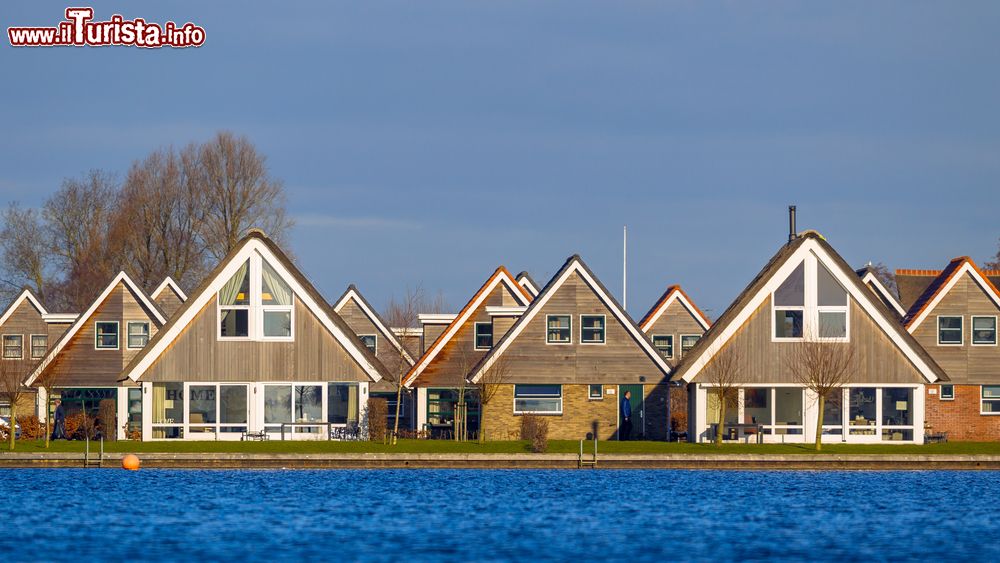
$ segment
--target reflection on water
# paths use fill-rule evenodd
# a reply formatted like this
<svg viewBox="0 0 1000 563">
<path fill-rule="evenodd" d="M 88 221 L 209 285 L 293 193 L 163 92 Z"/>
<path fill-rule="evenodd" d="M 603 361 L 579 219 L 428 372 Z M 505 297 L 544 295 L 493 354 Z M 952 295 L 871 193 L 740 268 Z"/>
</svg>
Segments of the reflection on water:
<svg viewBox="0 0 1000 563">
<path fill-rule="evenodd" d="M 4 561 L 67 560 L 400 560 L 532 560 L 593 559 L 640 560 L 857 560 L 964 559 L 997 560 L 1000 556 L 1000 520 L 995 515 L 995 499 L 1000 490 L 1000 472 L 763 472 L 693 471 L 275 471 L 81 470 L 0 470 L 3 509 L 16 515 L 13 535 L 7 518 L 0 534 L 0 552 Z"/>
</svg>

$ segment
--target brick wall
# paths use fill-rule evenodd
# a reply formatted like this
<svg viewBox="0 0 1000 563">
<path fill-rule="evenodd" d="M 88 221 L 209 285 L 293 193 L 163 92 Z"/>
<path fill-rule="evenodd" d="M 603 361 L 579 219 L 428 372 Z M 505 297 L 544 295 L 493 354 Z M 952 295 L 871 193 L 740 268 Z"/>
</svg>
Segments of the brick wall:
<svg viewBox="0 0 1000 563">
<path fill-rule="evenodd" d="M 926 420 L 929 426 L 928 433 L 938 433 L 947 431 L 949 440 L 960 441 L 1000 441 L 1000 415 L 980 415 L 981 390 L 979 385 L 954 385 L 955 400 L 940 400 L 940 389 L 939 385 L 928 385 L 926 393 Z M 931 389 L 937 392 L 930 395 Z"/>
</svg>

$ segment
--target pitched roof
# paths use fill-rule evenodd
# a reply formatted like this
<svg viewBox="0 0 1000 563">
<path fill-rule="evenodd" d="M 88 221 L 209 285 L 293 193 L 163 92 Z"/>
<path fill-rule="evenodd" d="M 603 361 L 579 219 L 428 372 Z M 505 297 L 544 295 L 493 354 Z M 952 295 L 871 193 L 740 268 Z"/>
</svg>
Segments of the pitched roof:
<svg viewBox="0 0 1000 563">
<path fill-rule="evenodd" d="M 381 317 L 378 313 L 366 300 L 354 284 L 351 284 L 337 301 L 333 308 L 339 314 L 342 308 L 349 302 L 353 300 L 375 326 L 382 334 L 384 338 L 390 342 L 403 356 L 406 361 L 412 366 L 415 362 L 411 355 L 402 344 L 395 333 Z"/>
<path fill-rule="evenodd" d="M 516 277 L 517 283 L 523 287 L 534 297 L 538 295 L 541 287 L 536 283 L 527 271 L 521 271 Z"/>
<path fill-rule="evenodd" d="M 43 316 L 49 313 L 29 288 L 24 288 L 21 292 L 8 306 L 0 317 L 0 326 L 2 326 L 22 303 L 27 300 L 38 312 L 38 314 Z"/>
<path fill-rule="evenodd" d="M 410 387 L 413 383 L 475 312 L 496 286 L 503 283 L 523 305 L 529 305 L 533 300 L 531 294 L 517 282 L 515 278 L 502 264 L 494 272 L 431 345 L 417 361 L 404 380 L 404 385 Z"/>
<path fill-rule="evenodd" d="M 366 372 L 376 382 L 387 374 L 385 368 L 359 340 L 351 336 L 353 332 L 282 250 L 261 231 L 252 228 L 219 263 L 184 303 L 139 353 L 135 355 L 123 371 L 123 378 L 129 378 L 135 381 L 170 345 L 218 291 L 254 252 L 259 252 L 288 284 L 303 303 L 344 347 L 347 352 Z"/>
<path fill-rule="evenodd" d="M 771 293 L 791 272 L 809 252 L 814 253 L 855 300 L 925 378 L 930 381 L 949 380 L 943 370 L 904 327 L 894 320 L 891 311 L 864 286 L 854 271 L 820 234 L 813 231 L 806 231 L 782 247 L 771 259 L 697 343 L 678 368 L 675 376 L 690 382 L 726 342 L 730 340 Z"/>
<path fill-rule="evenodd" d="M 681 288 L 679 285 L 670 285 L 638 324 L 640 328 L 643 332 L 647 332 L 656 322 L 673 302 L 677 301 L 685 308 L 706 331 L 710 328 L 711 322 L 705 314 L 699 310 L 694 303 Z"/>
<path fill-rule="evenodd" d="M 901 305 L 896 297 L 891 293 L 878 276 L 876 270 L 869 265 L 855 271 L 861 280 L 863 284 L 866 284 L 873 289 L 884 303 L 901 318 L 905 315 L 906 311 Z"/>
<path fill-rule="evenodd" d="M 122 284 L 135 295 L 140 302 L 149 312 L 152 318 L 162 326 L 166 323 L 166 316 L 149 296 L 131 278 L 128 274 L 122 271 L 107 285 L 91 303 L 85 312 L 81 314 L 51 348 L 25 381 L 25 386 L 30 386 L 44 370 L 56 357 L 81 328 L 85 326 L 92 315 L 118 285 Z"/>
<path fill-rule="evenodd" d="M 637 343 L 666 376 L 673 372 L 662 356 L 653 346 L 651 342 L 593 272 L 589 268 L 579 255 L 572 255 L 565 263 L 502 338 L 480 361 L 472 371 L 469 380 L 474 383 L 491 367 L 537 314 L 572 274 L 576 273 L 595 293 Z"/>
<path fill-rule="evenodd" d="M 165 290 L 169 288 L 180 300 L 182 302 L 187 301 L 187 296 L 170 276 L 168 276 L 150 293 L 150 297 L 154 300 L 158 299 L 159 295 Z"/>
<path fill-rule="evenodd" d="M 909 332 L 913 332 L 947 293 L 951 290 L 964 273 L 971 276 L 997 306 L 1000 307 L 1000 292 L 989 278 L 987 273 L 980 269 L 971 258 L 964 256 L 953 259 L 944 270 L 939 273 L 912 305 L 902 321 Z"/>
<path fill-rule="evenodd" d="M 909 311 L 920 297 L 926 292 L 928 288 L 944 271 L 939 269 L 897 269 L 895 273 L 900 303 L 905 310 Z M 996 287 L 1000 287 L 1000 270 L 980 270 Z"/>
</svg>

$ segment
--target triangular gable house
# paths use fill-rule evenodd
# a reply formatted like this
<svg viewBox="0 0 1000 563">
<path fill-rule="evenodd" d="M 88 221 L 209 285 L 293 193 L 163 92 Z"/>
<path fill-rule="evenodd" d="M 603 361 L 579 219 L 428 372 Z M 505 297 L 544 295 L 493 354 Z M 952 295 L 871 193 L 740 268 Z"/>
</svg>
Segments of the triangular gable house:
<svg viewBox="0 0 1000 563">
<path fill-rule="evenodd" d="M 44 358 L 53 343 L 64 333 L 77 315 L 51 314 L 31 290 L 25 287 L 0 314 L 0 361 L 7 363 L 7 367 L 16 368 L 21 379 L 26 379 L 34 369 L 37 362 Z M 24 404 L 21 408 L 26 409 L 28 405 Z M 22 414 L 27 411 L 21 410 Z"/>
<path fill-rule="evenodd" d="M 597 419 L 600 438 L 607 439 L 615 436 L 619 426 L 619 399 L 625 390 L 631 390 L 636 420 L 645 420 L 645 427 L 635 422 L 632 435 L 656 436 L 665 434 L 665 408 L 659 392 L 664 392 L 672 369 L 641 330 L 579 256 L 571 256 L 506 334 L 473 370 L 469 379 L 474 385 L 492 377 L 502 382 L 500 396 L 489 404 L 489 425 L 502 433 L 516 431 L 520 415 L 542 408 L 537 414 L 551 415 L 549 436 L 560 439 L 578 439 L 593 431 L 592 424 Z M 647 401 L 649 415 L 643 419 L 639 412 Z"/>
<path fill-rule="evenodd" d="M 897 318 L 901 320 L 905 316 L 906 312 L 895 295 L 888 289 L 878 276 L 874 269 L 869 266 L 856 270 L 856 272 L 862 283 L 868 287 L 882 302 L 888 308 L 896 314 Z"/>
<path fill-rule="evenodd" d="M 187 297 L 183 291 L 171 277 L 167 276 L 150 294 L 150 296 L 160 309 L 165 313 L 168 318 L 186 301 Z"/>
<path fill-rule="evenodd" d="M 712 439 L 718 404 L 708 398 L 714 384 L 706 368 L 721 351 L 731 347 L 742 365 L 740 380 L 741 407 L 731 414 L 734 422 L 764 424 L 764 439 L 770 441 L 813 441 L 818 410 L 816 398 L 807 393 L 788 365 L 796 343 L 820 333 L 834 344 L 854 347 L 859 364 L 841 397 L 833 397 L 826 411 L 824 437 L 840 442 L 921 442 L 923 438 L 924 385 L 948 379 L 939 365 L 894 318 L 892 312 L 863 284 L 856 273 L 817 232 L 805 231 L 783 247 L 713 325 L 674 374 L 690 385 L 692 412 L 689 417 L 691 437 L 700 441 Z M 822 333 L 817 329 L 822 314 Z"/>
<path fill-rule="evenodd" d="M 383 379 L 386 370 L 282 250 L 261 232 L 252 229 L 205 279 L 141 353 L 132 360 L 122 373 L 123 379 L 143 385 L 143 439 L 183 438 L 188 439 L 241 439 L 241 432 L 277 434 L 283 431 L 294 438 L 322 439 L 328 426 L 302 426 L 309 423 L 357 426 L 364 419 L 369 383 Z M 221 397 L 216 405 L 196 401 L 210 396 Z"/>
<path fill-rule="evenodd" d="M 536 297 L 539 293 L 541 288 L 534 280 L 527 271 L 523 271 L 516 276 L 516 280 L 518 284 L 525 288 L 532 297 Z"/>
<path fill-rule="evenodd" d="M 649 338 L 660 353 L 667 359 L 676 363 L 682 360 L 685 351 L 690 350 L 711 326 L 711 321 L 694 303 L 678 284 L 668 287 L 639 323 L 639 327 Z"/>
</svg>

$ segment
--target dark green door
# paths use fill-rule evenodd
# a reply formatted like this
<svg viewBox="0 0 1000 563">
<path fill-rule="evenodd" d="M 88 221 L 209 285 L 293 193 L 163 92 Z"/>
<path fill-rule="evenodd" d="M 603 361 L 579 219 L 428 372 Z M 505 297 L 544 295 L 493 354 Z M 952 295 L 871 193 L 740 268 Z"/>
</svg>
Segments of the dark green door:
<svg viewBox="0 0 1000 563">
<path fill-rule="evenodd" d="M 641 439 L 644 435 L 644 412 L 643 389 L 643 385 L 619 385 L 619 440 L 623 439 L 628 440 Z M 623 409 L 621 408 L 626 392 L 630 392 L 631 418 L 631 433 L 627 436 L 621 435 L 624 425 Z"/>
</svg>

